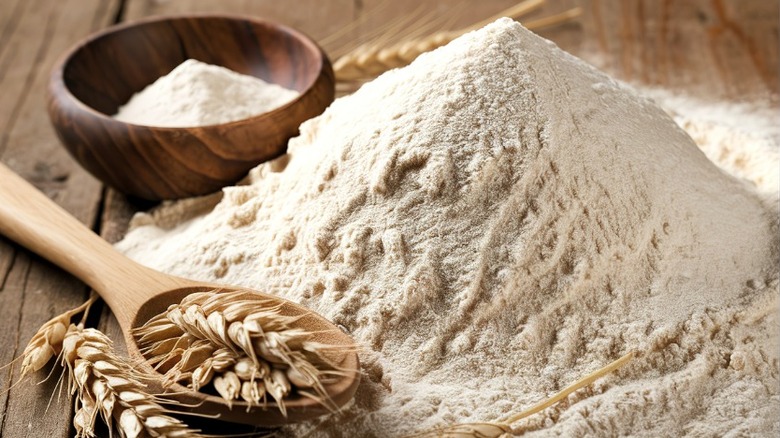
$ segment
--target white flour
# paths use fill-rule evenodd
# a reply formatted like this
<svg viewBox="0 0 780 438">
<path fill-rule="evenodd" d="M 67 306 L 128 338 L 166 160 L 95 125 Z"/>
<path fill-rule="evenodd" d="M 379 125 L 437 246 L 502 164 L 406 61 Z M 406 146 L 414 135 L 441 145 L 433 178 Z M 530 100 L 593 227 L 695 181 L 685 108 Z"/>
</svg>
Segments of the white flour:
<svg viewBox="0 0 780 438">
<path fill-rule="evenodd" d="M 134 96 L 123 106 L 113 118 L 134 124 L 163 127 L 192 127 L 225 123 L 243 119 L 273 110 L 296 98 L 299 93 L 265 81 L 255 77 L 241 74 L 220 66 L 207 64 L 190 58 Z"/>
<path fill-rule="evenodd" d="M 777 215 L 769 199 L 778 194 L 778 181 L 761 169 L 761 158 L 737 159 L 758 152 L 747 147 L 725 159 L 726 168 L 750 181 L 738 180 L 714 165 L 659 107 L 505 18 L 420 58 L 409 67 L 387 73 L 350 96 L 337 100 L 322 116 L 304 124 L 285 157 L 254 169 L 250 185 L 225 189 L 225 197 L 209 214 L 175 225 L 145 215 L 118 248 L 148 266 L 184 276 L 249 286 L 301 302 L 349 329 L 366 350 L 361 353 L 365 374 L 354 404 L 344 415 L 303 427 L 316 435 L 393 437 L 456 422 L 495 421 L 531 405 L 632 349 L 640 356 L 622 370 L 569 397 L 569 401 L 516 424 L 522 430 L 541 435 L 587 436 L 770 435 L 779 433 Z M 717 157 L 732 134 L 715 134 L 683 113 L 679 116 Z M 771 159 L 777 164 L 777 143 L 767 143 Z"/>
<path fill-rule="evenodd" d="M 777 208 L 780 173 L 777 166 L 780 161 L 780 115 L 777 108 L 745 103 L 732 103 L 704 102 L 673 95 L 661 90 L 649 90 L 648 94 L 660 102 L 700 147 L 707 157 L 729 173 L 750 183 L 757 192 L 773 207 Z"/>
</svg>

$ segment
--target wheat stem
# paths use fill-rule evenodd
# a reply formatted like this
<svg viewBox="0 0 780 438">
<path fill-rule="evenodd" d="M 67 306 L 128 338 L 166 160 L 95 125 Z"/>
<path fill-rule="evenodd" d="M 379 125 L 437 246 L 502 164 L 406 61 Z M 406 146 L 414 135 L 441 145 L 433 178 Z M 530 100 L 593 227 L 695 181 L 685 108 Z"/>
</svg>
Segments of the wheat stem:
<svg viewBox="0 0 780 438">
<path fill-rule="evenodd" d="M 580 379 L 557 393 L 551 397 L 538 403 L 527 409 L 515 415 L 509 417 L 502 423 L 509 424 L 514 423 L 520 420 L 543 410 L 557 403 L 572 393 L 591 384 L 600 378 L 620 368 L 633 359 L 635 352 L 631 351 L 620 358 Z"/>
<path fill-rule="evenodd" d="M 531 21 L 523 22 L 523 25 L 529 29 L 534 30 L 538 30 L 562 24 L 572 20 L 578 17 L 582 14 L 582 7 L 575 7 L 558 14 L 548 16 Z"/>
<path fill-rule="evenodd" d="M 511 424 L 541 411 L 557 403 L 576 391 L 591 384 L 600 378 L 620 368 L 630 361 L 635 356 L 635 352 L 631 351 L 620 358 L 580 379 L 552 396 L 515 415 L 510 416 L 504 420 L 492 423 L 468 423 L 452 425 L 408 436 L 407 438 L 499 438 L 511 436 L 512 432 Z"/>
<path fill-rule="evenodd" d="M 454 31 L 447 31 L 436 33 L 428 37 L 418 38 L 414 32 L 404 41 L 388 46 L 388 42 L 395 31 L 384 31 L 380 36 L 361 45 L 337 59 L 333 66 L 338 80 L 343 81 L 348 81 L 377 75 L 392 68 L 400 67 L 409 63 L 422 53 L 429 51 L 446 44 L 464 33 L 483 26 L 501 17 L 505 16 L 517 19 L 541 6 L 546 0 L 526 0 L 489 18 L 469 27 Z M 418 26 L 403 26 L 419 31 Z"/>
<path fill-rule="evenodd" d="M 518 19 L 543 6 L 546 0 L 527 0 L 522 2 L 521 2 L 488 18 L 463 29 L 459 32 L 464 33 L 481 28 L 503 17 L 509 17 L 514 19 Z"/>
<path fill-rule="evenodd" d="M 541 6 L 545 0 L 529 0 L 519 4 L 475 25 L 459 30 L 438 32 L 422 38 L 408 37 L 403 41 L 388 45 L 386 41 L 389 37 L 363 44 L 340 57 L 334 62 L 333 67 L 338 81 L 343 82 L 364 80 L 378 75 L 388 70 L 408 65 L 421 54 L 432 50 L 447 44 L 456 38 L 467 32 L 483 26 L 503 16 L 508 16 L 516 19 Z M 524 23 L 528 29 L 535 30 L 560 24 L 572 20 L 581 15 L 583 9 L 576 7 L 559 14 Z"/>
<path fill-rule="evenodd" d="M 350 39 L 347 43 L 329 53 L 335 59 L 357 50 L 365 46 L 373 44 L 385 44 L 383 42 L 402 31 L 405 28 L 424 10 L 424 5 L 419 5 L 413 12 L 385 21 L 381 25 L 371 29 L 360 40 L 354 39 Z M 355 22 L 355 27 L 367 21 L 370 16 L 382 8 L 377 7 L 368 14 L 362 17 Z"/>
</svg>

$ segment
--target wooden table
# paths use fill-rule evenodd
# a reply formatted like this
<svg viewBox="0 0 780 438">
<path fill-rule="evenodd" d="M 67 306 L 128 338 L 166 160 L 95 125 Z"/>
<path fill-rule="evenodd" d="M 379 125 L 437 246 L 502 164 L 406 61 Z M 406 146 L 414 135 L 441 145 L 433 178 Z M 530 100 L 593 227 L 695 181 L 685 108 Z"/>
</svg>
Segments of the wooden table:
<svg viewBox="0 0 780 438">
<path fill-rule="evenodd" d="M 459 28 L 503 10 L 516 2 L 508 0 L 455 1 L 371 0 L 300 0 L 295 2 L 223 0 L 1 0 L 0 15 L 0 159 L 83 222 L 112 242 L 121 238 L 131 214 L 148 206 L 129 203 L 122 195 L 106 188 L 79 167 L 60 145 L 49 124 L 44 105 L 45 84 L 54 61 L 70 46 L 87 34 L 109 25 L 152 15 L 194 12 L 226 12 L 261 16 L 288 24 L 320 40 L 357 20 L 345 37 L 360 39 L 385 22 L 408 13 L 455 19 L 448 26 Z M 546 5 L 527 19 L 553 14 L 581 4 L 584 14 L 575 22 L 538 32 L 571 52 L 624 79 L 709 98 L 768 102 L 778 109 L 778 32 L 779 2 L 772 0 L 548 0 Z M 17 357 L 36 330 L 48 319 L 83 302 L 90 292 L 83 284 L 34 255 L 0 237 L 0 366 Z M 0 437 L 71 437 L 72 400 L 65 395 L 47 409 L 58 375 L 42 384 L 36 384 L 46 373 L 7 389 L 18 380 L 18 364 L 0 370 Z M 97 308 L 88 322 L 120 340 L 119 331 L 108 310 Z M 331 54 L 345 46 L 343 41 L 324 44 Z"/>
</svg>

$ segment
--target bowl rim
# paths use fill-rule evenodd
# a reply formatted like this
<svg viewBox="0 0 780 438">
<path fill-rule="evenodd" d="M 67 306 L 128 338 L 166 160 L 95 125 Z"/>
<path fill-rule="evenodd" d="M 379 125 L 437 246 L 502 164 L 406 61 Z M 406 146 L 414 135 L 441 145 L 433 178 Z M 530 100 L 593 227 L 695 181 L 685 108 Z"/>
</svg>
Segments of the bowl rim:
<svg viewBox="0 0 780 438">
<path fill-rule="evenodd" d="M 188 13 L 157 15 L 112 25 L 87 35 L 68 48 L 55 64 L 50 75 L 49 98 L 53 98 L 56 94 L 51 91 L 57 89 L 64 91 L 65 95 L 76 107 L 92 116 L 113 123 L 136 127 L 169 132 L 196 129 L 210 129 L 230 127 L 258 122 L 265 118 L 276 115 L 297 103 L 316 85 L 323 69 L 330 69 L 330 61 L 324 51 L 315 40 L 299 30 L 278 22 L 254 16 L 248 16 L 226 13 Z M 317 56 L 318 66 L 318 73 L 295 98 L 276 108 L 256 115 L 228 122 L 214 124 L 190 126 L 159 126 L 139 124 L 118 120 L 111 116 L 93 108 L 75 96 L 66 84 L 64 78 L 65 67 L 79 50 L 108 35 L 142 25 L 153 23 L 193 18 L 198 19 L 217 18 L 266 25 L 289 34 L 306 46 Z"/>
</svg>

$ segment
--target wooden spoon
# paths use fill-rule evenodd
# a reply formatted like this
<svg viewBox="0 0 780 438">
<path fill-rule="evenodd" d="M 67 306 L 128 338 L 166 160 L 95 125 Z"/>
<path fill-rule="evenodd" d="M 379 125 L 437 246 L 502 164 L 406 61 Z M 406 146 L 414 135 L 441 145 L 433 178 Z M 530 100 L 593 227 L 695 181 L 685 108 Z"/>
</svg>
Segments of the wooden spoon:
<svg viewBox="0 0 780 438">
<path fill-rule="evenodd" d="M 144 359 L 131 329 L 141 326 L 153 316 L 164 312 L 170 304 L 177 303 L 189 293 L 219 289 L 223 291 L 247 290 L 237 287 L 203 283 L 167 275 L 141 265 L 127 258 L 27 182 L 0 163 L 0 232 L 73 274 L 98 292 L 114 313 L 123 331 L 130 356 L 138 361 L 147 373 L 157 373 Z M 306 397 L 293 396 L 285 400 L 287 418 L 271 403 L 267 409 L 255 406 L 249 407 L 244 401 L 233 401 L 232 410 L 222 398 L 190 390 L 177 384 L 170 388 L 173 394 L 165 396 L 191 406 L 183 408 L 190 412 L 209 415 L 218 414 L 220 420 L 254 425 L 271 426 L 307 420 L 328 413 L 327 409 L 319 403 Z M 359 382 L 359 363 L 353 340 L 325 318 L 302 306 L 280 298 L 256 292 L 260 295 L 280 303 L 284 314 L 301 316 L 294 325 L 317 335 L 315 341 L 346 348 L 334 357 L 327 356 L 342 368 L 356 371 L 324 387 L 335 406 L 342 406 L 351 400 Z M 159 385 L 151 390 L 160 390 Z"/>
</svg>

